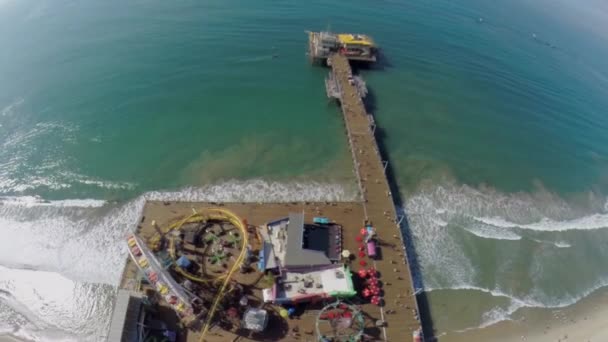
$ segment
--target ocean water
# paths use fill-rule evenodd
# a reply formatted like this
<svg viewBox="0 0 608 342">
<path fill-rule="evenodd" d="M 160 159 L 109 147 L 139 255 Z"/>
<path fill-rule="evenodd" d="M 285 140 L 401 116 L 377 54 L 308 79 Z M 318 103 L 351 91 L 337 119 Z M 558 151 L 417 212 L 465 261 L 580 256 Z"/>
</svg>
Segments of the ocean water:
<svg viewBox="0 0 608 342">
<path fill-rule="evenodd" d="M 401 192 L 418 259 L 417 284 L 428 294 L 437 334 L 481 327 L 509 318 L 522 307 L 560 307 L 574 303 L 608 284 L 608 273 L 603 266 L 608 238 L 608 64 L 608 19 L 608 7 L 600 1 L 499 1 L 351 1 L 347 3 L 323 1 L 136 1 L 0 0 L 0 234 L 0 335 L 38 341 L 101 341 L 107 333 L 112 300 L 127 252 L 122 242 L 126 232 L 132 228 L 146 199 L 238 201 L 347 200 L 358 198 L 339 110 L 326 100 L 322 82 L 327 70 L 307 64 L 305 30 L 326 29 L 369 33 L 382 46 L 385 59 L 379 66 L 361 72 L 371 89 L 371 106 L 381 129 L 380 136 Z"/>
</svg>

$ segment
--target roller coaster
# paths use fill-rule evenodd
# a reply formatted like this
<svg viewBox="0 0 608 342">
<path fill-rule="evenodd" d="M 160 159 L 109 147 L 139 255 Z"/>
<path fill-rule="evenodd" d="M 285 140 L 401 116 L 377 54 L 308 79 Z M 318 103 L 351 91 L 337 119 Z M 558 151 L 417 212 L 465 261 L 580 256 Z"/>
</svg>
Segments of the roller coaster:
<svg viewBox="0 0 608 342">
<path fill-rule="evenodd" d="M 230 211 L 223 209 L 206 209 L 201 212 L 197 212 L 169 226 L 167 232 L 177 229 L 181 229 L 184 224 L 189 223 L 205 222 L 210 220 L 227 221 L 240 230 L 242 237 L 241 249 L 239 254 L 228 273 L 222 276 L 209 280 L 197 277 L 178 267 L 177 270 L 180 274 L 189 279 L 198 282 L 218 281 L 224 279 L 221 287 L 213 302 L 213 304 L 207 315 L 201 334 L 200 341 L 204 341 L 205 336 L 213 319 L 218 306 L 221 300 L 224 296 L 227 288 L 233 275 L 241 266 L 247 254 L 247 247 L 249 240 L 246 224 L 235 214 Z"/>
<path fill-rule="evenodd" d="M 161 234 L 166 235 L 172 231 L 179 230 L 186 224 L 191 223 L 203 223 L 209 221 L 226 221 L 230 223 L 240 231 L 242 237 L 240 251 L 229 271 L 225 274 L 216 277 L 206 276 L 213 279 L 206 279 L 199 277 L 180 267 L 175 267 L 175 271 L 184 277 L 192 281 L 202 283 L 223 281 L 219 290 L 214 299 L 211 307 L 207 314 L 201 333 L 200 341 L 204 341 L 204 338 L 210 326 L 222 298 L 229 292 L 229 285 L 234 274 L 240 268 L 248 253 L 247 248 L 249 241 L 249 237 L 246 223 L 235 214 L 228 210 L 217 208 L 208 208 L 194 213 L 170 225 L 165 230 L 161 229 Z M 175 263 L 176 255 L 175 248 L 173 239 L 170 240 L 169 254 Z M 136 246 L 137 237 L 130 235 L 128 240 L 130 247 Z M 138 266 L 142 265 L 141 258 L 133 254 L 131 255 Z M 145 249 L 142 245 L 140 249 Z"/>
</svg>

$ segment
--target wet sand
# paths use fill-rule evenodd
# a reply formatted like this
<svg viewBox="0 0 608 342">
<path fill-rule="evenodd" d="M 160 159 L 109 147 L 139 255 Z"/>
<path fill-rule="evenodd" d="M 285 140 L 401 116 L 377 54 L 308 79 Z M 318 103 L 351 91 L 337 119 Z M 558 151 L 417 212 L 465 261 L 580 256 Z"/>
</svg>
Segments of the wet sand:
<svg viewBox="0 0 608 342">
<path fill-rule="evenodd" d="M 485 341 L 508 342 L 523 341 L 546 342 L 599 342 L 608 341 L 608 326 L 607 322 L 608 312 L 608 288 L 602 288 L 577 303 L 567 307 L 556 309 L 524 308 L 514 313 L 512 321 L 504 321 L 482 329 L 473 329 L 465 332 L 447 334 L 438 338 L 442 342 Z"/>
</svg>

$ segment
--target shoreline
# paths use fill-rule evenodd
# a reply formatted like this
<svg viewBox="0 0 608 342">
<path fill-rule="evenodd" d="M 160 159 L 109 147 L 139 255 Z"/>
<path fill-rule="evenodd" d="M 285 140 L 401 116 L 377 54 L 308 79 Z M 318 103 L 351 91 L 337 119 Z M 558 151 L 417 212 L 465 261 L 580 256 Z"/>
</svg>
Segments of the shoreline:
<svg viewBox="0 0 608 342">
<path fill-rule="evenodd" d="M 483 328 L 475 328 L 462 332 L 450 332 L 442 335 L 437 339 L 442 342 L 487 341 L 505 342 L 524 341 L 546 342 L 565 341 L 608 341 L 608 325 L 604 324 L 608 313 L 608 286 L 603 286 L 577 302 L 562 308 L 521 308 L 512 315 L 513 320 L 504 320 Z"/>
</svg>

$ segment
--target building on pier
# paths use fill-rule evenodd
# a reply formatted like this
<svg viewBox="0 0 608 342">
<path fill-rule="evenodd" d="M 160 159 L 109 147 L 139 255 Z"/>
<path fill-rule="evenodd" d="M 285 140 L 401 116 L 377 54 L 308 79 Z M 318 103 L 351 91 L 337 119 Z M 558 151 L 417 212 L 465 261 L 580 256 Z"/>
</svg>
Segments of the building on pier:
<svg viewBox="0 0 608 342">
<path fill-rule="evenodd" d="M 288 217 L 267 223 L 261 232 L 264 242 L 261 258 L 262 262 L 260 269 L 264 271 L 274 269 L 280 273 L 287 271 L 313 271 L 333 264 L 339 261 L 342 250 L 342 227 L 334 224 L 321 225 L 304 223 L 304 215 L 300 213 L 290 213 Z"/>
<path fill-rule="evenodd" d="M 338 53 L 346 56 L 349 60 L 367 62 L 375 62 L 377 57 L 378 50 L 372 38 L 366 35 L 359 34 L 341 33 L 337 34 L 325 31 L 319 32 L 308 32 L 309 36 L 309 50 L 308 54 L 313 61 L 321 62 L 325 62 L 331 54 Z"/>
</svg>

